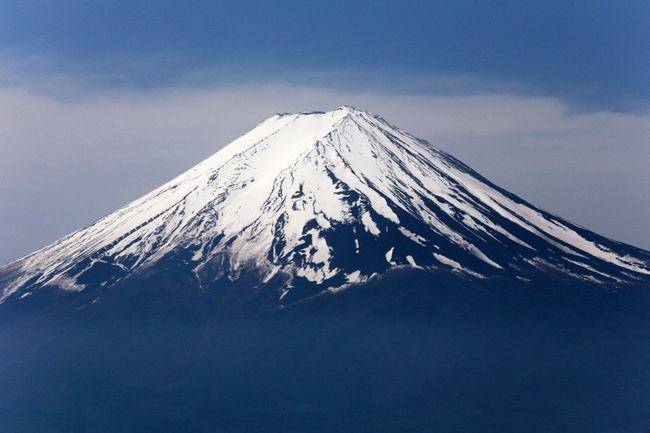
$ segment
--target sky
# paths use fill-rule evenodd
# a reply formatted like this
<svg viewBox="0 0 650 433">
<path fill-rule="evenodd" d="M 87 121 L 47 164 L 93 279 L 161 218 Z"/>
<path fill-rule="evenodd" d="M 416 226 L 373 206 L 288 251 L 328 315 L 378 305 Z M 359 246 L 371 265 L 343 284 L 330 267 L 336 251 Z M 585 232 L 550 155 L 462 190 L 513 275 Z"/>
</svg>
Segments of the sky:
<svg viewBox="0 0 650 433">
<path fill-rule="evenodd" d="M 650 4 L 646 1 L 373 1 L 233 1 L 189 2 L 4 0 L 0 8 L 0 264 L 15 259 L 93 221 L 145 193 L 203 159 L 275 112 L 326 110 L 346 104 L 373 111 L 456 156 L 498 184 L 548 210 L 609 237 L 650 250 L 650 55 Z"/>
</svg>

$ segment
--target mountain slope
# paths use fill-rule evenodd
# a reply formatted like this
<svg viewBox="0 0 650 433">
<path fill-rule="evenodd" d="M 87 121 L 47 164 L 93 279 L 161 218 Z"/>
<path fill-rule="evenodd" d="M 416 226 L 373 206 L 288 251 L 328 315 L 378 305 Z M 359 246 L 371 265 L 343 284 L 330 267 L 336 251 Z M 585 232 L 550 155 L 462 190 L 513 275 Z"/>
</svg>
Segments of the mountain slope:
<svg viewBox="0 0 650 433">
<path fill-rule="evenodd" d="M 333 111 L 275 115 L 199 164 L 164 185 L 93 224 L 0 269 L 1 300 L 27 298 L 43 286 L 78 291 L 94 287 L 104 290 L 128 279 L 155 272 L 171 260 L 191 274 L 199 288 L 206 290 L 222 281 L 235 281 L 244 276 L 262 286 L 267 282 L 277 303 L 294 301 L 323 290 L 336 291 L 347 284 L 364 281 L 395 267 L 446 269 L 465 278 L 515 278 L 523 282 L 543 280 L 576 280 L 617 285 L 650 281 L 650 253 L 605 238 L 545 212 L 494 185 L 456 159 L 370 113 L 343 106 Z"/>
<path fill-rule="evenodd" d="M 276 115 L 179 177 L 121 209 L 39 251 L 0 268 L 0 432 L 66 433 L 71 431 L 114 432 L 397 432 L 648 432 L 650 390 L 650 284 L 648 252 L 609 240 L 547 213 L 497 187 L 460 162 L 370 113 L 344 107 L 331 112 Z"/>
</svg>

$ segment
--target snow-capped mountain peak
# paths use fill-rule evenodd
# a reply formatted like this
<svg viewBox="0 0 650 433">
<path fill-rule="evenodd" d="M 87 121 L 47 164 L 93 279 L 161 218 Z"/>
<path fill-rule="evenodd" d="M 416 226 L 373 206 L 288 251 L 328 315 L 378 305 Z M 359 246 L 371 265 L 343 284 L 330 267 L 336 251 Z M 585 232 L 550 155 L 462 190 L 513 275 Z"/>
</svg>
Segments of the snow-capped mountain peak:
<svg viewBox="0 0 650 433">
<path fill-rule="evenodd" d="M 283 299 L 296 287 L 309 285 L 320 290 L 337 289 L 398 267 L 445 269 L 471 278 L 516 277 L 524 281 L 553 276 L 619 284 L 630 280 L 647 279 L 650 272 L 648 252 L 601 237 L 541 210 L 495 186 L 456 159 L 374 115 L 345 105 L 332 111 L 274 115 L 183 174 L 93 224 L 0 269 L 0 291 L 3 300 L 11 296 L 26 296 L 44 285 L 73 291 L 92 286 L 107 288 L 135 274 L 154 270 L 160 261 L 183 252 L 183 264 L 202 287 L 217 284 L 220 279 L 237 280 L 243 273 L 258 275 L 260 283 L 279 278 L 278 298 Z"/>
</svg>

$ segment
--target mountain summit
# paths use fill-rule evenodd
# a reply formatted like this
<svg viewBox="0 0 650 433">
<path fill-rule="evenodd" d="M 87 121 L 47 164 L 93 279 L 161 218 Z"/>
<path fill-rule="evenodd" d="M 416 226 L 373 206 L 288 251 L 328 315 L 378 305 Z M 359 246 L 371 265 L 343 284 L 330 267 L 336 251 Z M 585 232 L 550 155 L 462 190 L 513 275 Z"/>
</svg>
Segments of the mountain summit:
<svg viewBox="0 0 650 433">
<path fill-rule="evenodd" d="M 94 223 L 0 269 L 0 292 L 2 301 L 24 299 L 49 286 L 68 291 L 105 290 L 134 278 L 145 278 L 173 268 L 204 291 L 243 279 L 279 303 L 292 302 L 323 291 L 333 291 L 383 275 L 392 268 L 419 268 L 447 271 L 467 279 L 513 278 L 525 283 L 540 280 L 577 280 L 618 285 L 650 279 L 649 252 L 605 238 L 548 213 L 499 188 L 461 162 L 372 113 L 345 106 L 332 111 L 274 115 L 194 167 L 146 195 Z"/>
</svg>

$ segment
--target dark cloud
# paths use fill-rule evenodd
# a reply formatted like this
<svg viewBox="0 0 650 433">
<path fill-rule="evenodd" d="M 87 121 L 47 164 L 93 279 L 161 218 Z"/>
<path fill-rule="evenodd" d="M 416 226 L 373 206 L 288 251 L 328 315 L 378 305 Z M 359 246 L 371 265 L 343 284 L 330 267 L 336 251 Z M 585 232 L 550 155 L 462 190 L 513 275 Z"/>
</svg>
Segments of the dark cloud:
<svg viewBox="0 0 650 433">
<path fill-rule="evenodd" d="M 51 61 L 29 68 L 53 73 L 95 75 L 96 84 L 111 88 L 117 85 L 145 88 L 172 85 L 195 71 L 215 68 L 261 79 L 282 74 L 309 75 L 311 71 L 373 71 L 390 81 L 408 76 L 480 76 L 496 82 L 529 83 L 544 94 L 559 97 L 582 109 L 647 110 L 650 94 L 647 78 L 650 73 L 650 25 L 650 3 L 643 0 L 609 1 L 521 0 L 465 0 L 445 1 L 335 0 L 316 2 L 288 0 L 282 2 L 225 0 L 217 1 L 135 0 L 120 2 L 6 0 L 0 3 L 0 51 L 22 58 L 49 53 Z M 338 76 L 326 83 L 329 87 L 353 84 Z"/>
</svg>

